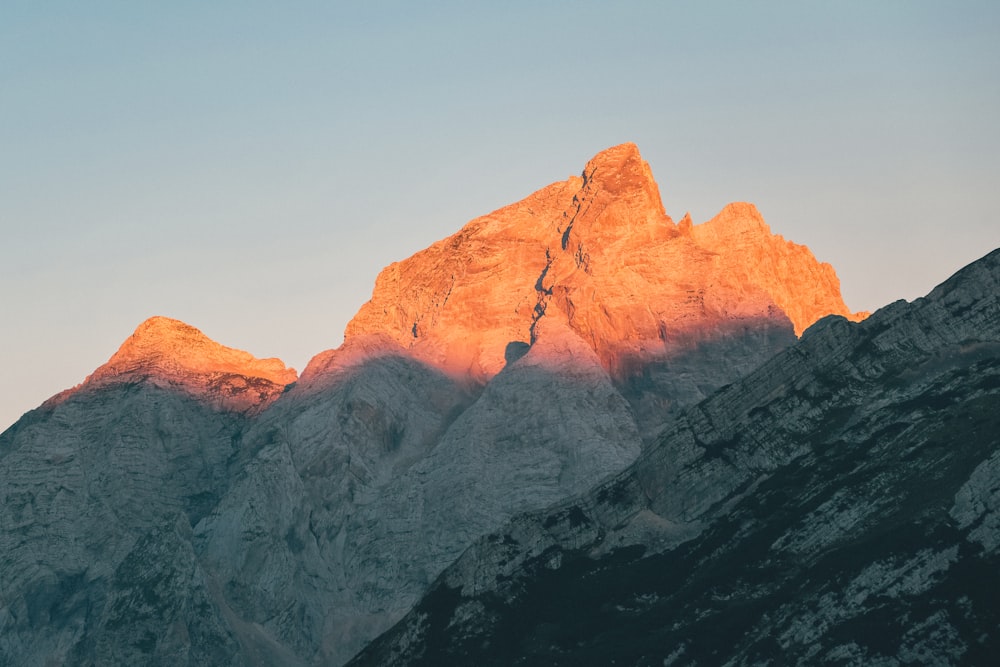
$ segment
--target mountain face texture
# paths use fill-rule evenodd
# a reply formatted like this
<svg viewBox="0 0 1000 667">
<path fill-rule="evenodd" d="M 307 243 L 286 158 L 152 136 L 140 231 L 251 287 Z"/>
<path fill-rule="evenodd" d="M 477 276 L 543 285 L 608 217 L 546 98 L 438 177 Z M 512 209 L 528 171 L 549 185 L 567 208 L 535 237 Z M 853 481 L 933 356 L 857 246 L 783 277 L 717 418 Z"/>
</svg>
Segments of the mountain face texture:
<svg viewBox="0 0 1000 667">
<path fill-rule="evenodd" d="M 165 663 L 177 651 L 207 665 L 239 650 L 232 633 L 220 628 L 211 584 L 198 566 L 191 542 L 191 528 L 208 515 L 225 494 L 237 470 L 240 432 L 247 422 L 240 413 L 220 412 L 183 392 L 144 383 L 123 382 L 92 392 L 78 391 L 54 406 L 29 413 L 0 437 L 0 475 L 3 481 L 0 519 L 0 665 Z"/>
<path fill-rule="evenodd" d="M 796 335 L 827 314 L 860 319 L 845 309 L 834 272 L 805 249 L 772 234 L 752 204 L 733 204 L 700 226 L 667 218 L 649 168 L 632 144 L 599 153 L 582 174 L 470 223 L 457 234 L 382 271 L 369 303 L 351 320 L 342 347 L 318 354 L 299 377 L 277 360 L 262 360 L 220 345 L 184 323 L 158 317 L 144 322 L 111 359 L 77 387 L 58 394 L 0 436 L 0 665 L 339 665 L 398 622 L 471 544 L 521 513 L 540 510 L 585 492 L 636 461 L 667 456 L 662 431 L 677 432 L 681 411 L 740 378 L 795 342 Z M 669 478 L 671 497 L 697 508 L 758 468 L 725 468 L 720 461 L 702 477 Z M 660 518 L 631 522 L 628 544 L 663 551 Z M 712 517 L 686 513 L 669 540 L 692 539 Z M 757 467 L 770 455 L 770 445 L 746 458 Z M 802 420 L 825 407 L 802 401 Z M 680 447 L 672 471 L 694 455 Z"/>
<path fill-rule="evenodd" d="M 536 323 L 543 317 L 562 321 L 594 351 L 602 366 L 642 414 L 644 434 L 655 432 L 673 407 L 704 397 L 710 389 L 732 381 L 776 353 L 819 318 L 833 313 L 860 320 L 866 313 L 852 315 L 842 301 L 838 279 L 830 265 L 817 262 L 809 249 L 773 235 L 753 204 L 731 204 L 709 222 L 693 226 L 688 215 L 677 225 L 666 215 L 651 171 L 634 144 L 622 144 L 599 153 L 586 166 L 582 175 L 543 188 L 522 201 L 470 222 L 462 230 L 401 262 L 393 263 L 378 276 L 372 297 L 347 326 L 346 340 L 371 334 L 388 335 L 409 354 L 450 375 L 482 382 L 497 374 L 514 354 L 534 343 Z M 690 369 L 688 357 L 693 354 L 700 369 Z M 714 377 L 699 387 L 705 373 Z M 713 370 L 706 358 L 720 362 Z"/>
<path fill-rule="evenodd" d="M 53 397 L 49 403 L 58 403 L 78 391 L 90 392 L 100 388 L 131 383 L 140 383 L 172 390 L 201 400 L 221 409 L 243 412 L 256 412 L 272 402 L 283 391 L 285 386 L 296 381 L 297 374 L 277 359 L 256 359 L 249 353 L 220 345 L 195 328 L 177 320 L 163 317 L 152 317 L 140 325 L 109 361 L 89 376 L 82 385 Z"/>
<path fill-rule="evenodd" d="M 858 325 L 833 315 L 812 326 L 796 344 L 744 378 L 685 411 L 631 467 L 583 494 L 541 511 L 520 515 L 471 547 L 447 569 L 405 619 L 361 653 L 351 665 L 531 664 L 726 665 L 823 664 L 845 665 L 993 665 L 1000 647 L 1000 304 L 1000 253 L 999 249 L 956 274 L 922 299 L 891 304 Z"/>
</svg>

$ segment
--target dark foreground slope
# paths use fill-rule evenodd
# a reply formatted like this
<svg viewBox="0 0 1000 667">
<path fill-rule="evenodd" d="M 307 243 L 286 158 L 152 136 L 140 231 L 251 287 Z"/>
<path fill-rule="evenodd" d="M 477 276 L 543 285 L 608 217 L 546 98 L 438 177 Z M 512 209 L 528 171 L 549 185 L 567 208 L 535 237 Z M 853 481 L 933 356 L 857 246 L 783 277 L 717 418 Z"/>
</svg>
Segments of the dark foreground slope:
<svg viewBox="0 0 1000 667">
<path fill-rule="evenodd" d="M 480 540 L 449 568 L 412 612 L 353 661 L 356 665 L 529 664 L 703 664 L 994 664 L 1000 645 L 1000 251 L 995 250 L 914 303 L 897 302 L 858 325 L 832 316 L 814 326 L 797 345 L 685 413 L 635 465 L 576 501 L 515 519 L 501 531 Z"/>
</svg>

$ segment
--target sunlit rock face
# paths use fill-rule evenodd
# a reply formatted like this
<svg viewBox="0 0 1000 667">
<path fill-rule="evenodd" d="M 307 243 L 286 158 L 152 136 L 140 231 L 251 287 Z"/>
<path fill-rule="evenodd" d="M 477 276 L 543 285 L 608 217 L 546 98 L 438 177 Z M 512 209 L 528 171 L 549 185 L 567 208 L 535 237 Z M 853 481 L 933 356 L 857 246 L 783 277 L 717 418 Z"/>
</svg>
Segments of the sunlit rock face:
<svg viewBox="0 0 1000 667">
<path fill-rule="evenodd" d="M 795 336 L 822 316 L 836 314 L 858 321 L 865 313 L 852 314 L 842 301 L 837 277 L 830 265 L 817 262 L 809 249 L 773 235 L 753 204 L 731 204 L 712 220 L 694 226 L 687 215 L 678 225 L 665 213 L 657 184 L 634 144 L 624 144 L 602 151 L 587 164 L 581 176 L 550 185 L 519 202 L 470 222 L 456 234 L 382 271 L 372 296 L 346 328 L 347 341 L 376 334 L 389 337 L 408 353 L 454 377 L 484 383 L 505 367 L 512 351 L 533 344 L 536 325 L 542 318 L 560 320 L 593 350 L 605 370 L 633 406 L 644 438 L 652 437 L 678 408 L 705 397 L 711 390 L 736 379 L 794 341 Z"/>
<path fill-rule="evenodd" d="M 139 382 L 182 393 L 221 409 L 244 412 L 257 411 L 269 404 L 290 384 L 297 380 L 296 370 L 287 367 L 278 359 L 258 359 L 247 352 L 227 347 L 212 340 L 196 328 L 177 320 L 156 316 L 144 321 L 108 361 L 92 373 L 80 386 L 57 395 L 51 401 L 58 402 L 79 391 L 93 391 L 105 387 Z"/>
<path fill-rule="evenodd" d="M 478 538 L 515 516 L 584 492 L 634 461 L 680 410 L 749 372 L 795 341 L 795 333 L 826 313 L 849 315 L 839 296 L 836 276 L 805 249 L 772 235 L 751 205 L 731 205 L 711 222 L 674 224 L 666 215 L 648 166 L 627 143 L 597 155 L 581 174 L 470 223 L 457 234 L 383 271 L 368 302 L 351 322 L 342 347 L 317 354 L 299 378 L 276 359 L 261 360 L 213 342 L 191 326 L 162 317 L 144 322 L 113 357 L 78 387 L 59 394 L 0 437 L 0 664 L 340 665 L 407 613 L 437 576 Z"/>
<path fill-rule="evenodd" d="M 355 659 L 351 665 L 806 664 L 991 664 L 1000 648 L 1000 437 L 1000 253 L 999 249 L 955 275 L 921 300 L 891 304 L 858 325 L 836 316 L 820 320 L 792 348 L 683 413 L 631 467 L 587 493 L 538 512 L 518 516 L 497 532 L 481 538 L 450 567 L 404 620 Z"/>
<path fill-rule="evenodd" d="M 627 375 L 644 361 L 667 358 L 698 341 L 767 322 L 773 328 L 788 326 L 799 333 L 822 316 L 835 314 L 853 317 L 841 299 L 838 280 L 830 265 L 818 263 L 808 249 L 774 236 L 751 204 L 731 204 L 707 224 L 692 226 L 688 217 L 678 226 L 666 215 L 651 171 L 633 143 L 604 150 L 588 163 L 581 176 L 550 185 L 521 201 L 470 222 L 456 234 L 382 271 L 371 299 L 347 326 L 347 338 L 375 332 L 386 334 L 417 357 L 445 371 L 486 379 L 503 369 L 509 343 L 531 344 L 533 325 L 541 316 L 563 320 L 593 349 L 612 376 Z"/>
</svg>

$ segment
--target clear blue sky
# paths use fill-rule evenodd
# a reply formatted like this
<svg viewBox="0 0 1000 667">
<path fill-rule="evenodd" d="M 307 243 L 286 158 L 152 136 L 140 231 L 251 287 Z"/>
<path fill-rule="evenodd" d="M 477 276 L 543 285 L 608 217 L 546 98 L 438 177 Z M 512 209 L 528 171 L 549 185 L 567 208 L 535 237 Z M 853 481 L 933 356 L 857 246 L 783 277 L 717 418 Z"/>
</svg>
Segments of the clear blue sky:
<svg viewBox="0 0 1000 667">
<path fill-rule="evenodd" d="M 508 2 L 504 3 L 332 2 L 11 2 L 0 4 L 0 362 L 5 371 L 0 394 L 0 428 L 101 365 L 142 319 L 157 313 L 185 320 L 221 342 L 263 356 L 278 356 L 300 370 L 312 355 L 340 344 L 345 323 L 368 297 L 378 270 L 455 231 L 468 220 L 581 170 L 588 157 L 612 144 L 635 140 L 657 177 L 668 213 L 704 222 L 730 200 L 754 201 L 775 232 L 809 247 L 838 270 L 849 307 L 872 310 L 898 298 L 916 299 L 957 269 L 1000 245 L 997 198 L 1000 186 L 1000 2 Z"/>
</svg>

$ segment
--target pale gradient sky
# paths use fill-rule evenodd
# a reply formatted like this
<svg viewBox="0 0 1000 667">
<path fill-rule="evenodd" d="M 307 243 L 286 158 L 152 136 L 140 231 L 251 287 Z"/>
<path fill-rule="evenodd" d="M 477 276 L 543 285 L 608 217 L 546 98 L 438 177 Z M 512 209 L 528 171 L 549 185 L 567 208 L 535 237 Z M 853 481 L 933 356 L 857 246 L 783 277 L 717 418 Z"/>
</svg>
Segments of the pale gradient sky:
<svg viewBox="0 0 1000 667">
<path fill-rule="evenodd" d="M 6 374 L 0 392 L 0 429 L 101 365 L 142 320 L 156 313 L 182 319 L 224 344 L 280 358 L 301 371 L 310 356 L 341 344 L 344 325 L 369 295 L 378 270 L 459 229 L 465 222 L 580 171 L 588 158 L 609 145 L 634 140 L 651 165 L 670 216 L 708 220 L 729 201 L 754 201 L 775 233 L 810 247 L 819 259 L 835 265 L 848 306 L 858 311 L 921 296 L 956 270 L 1000 245 L 997 205 L 1000 146 L 1000 2 L 508 2 L 504 3 L 332 2 L 11 2 L 0 4 L 0 362 Z"/>
</svg>

